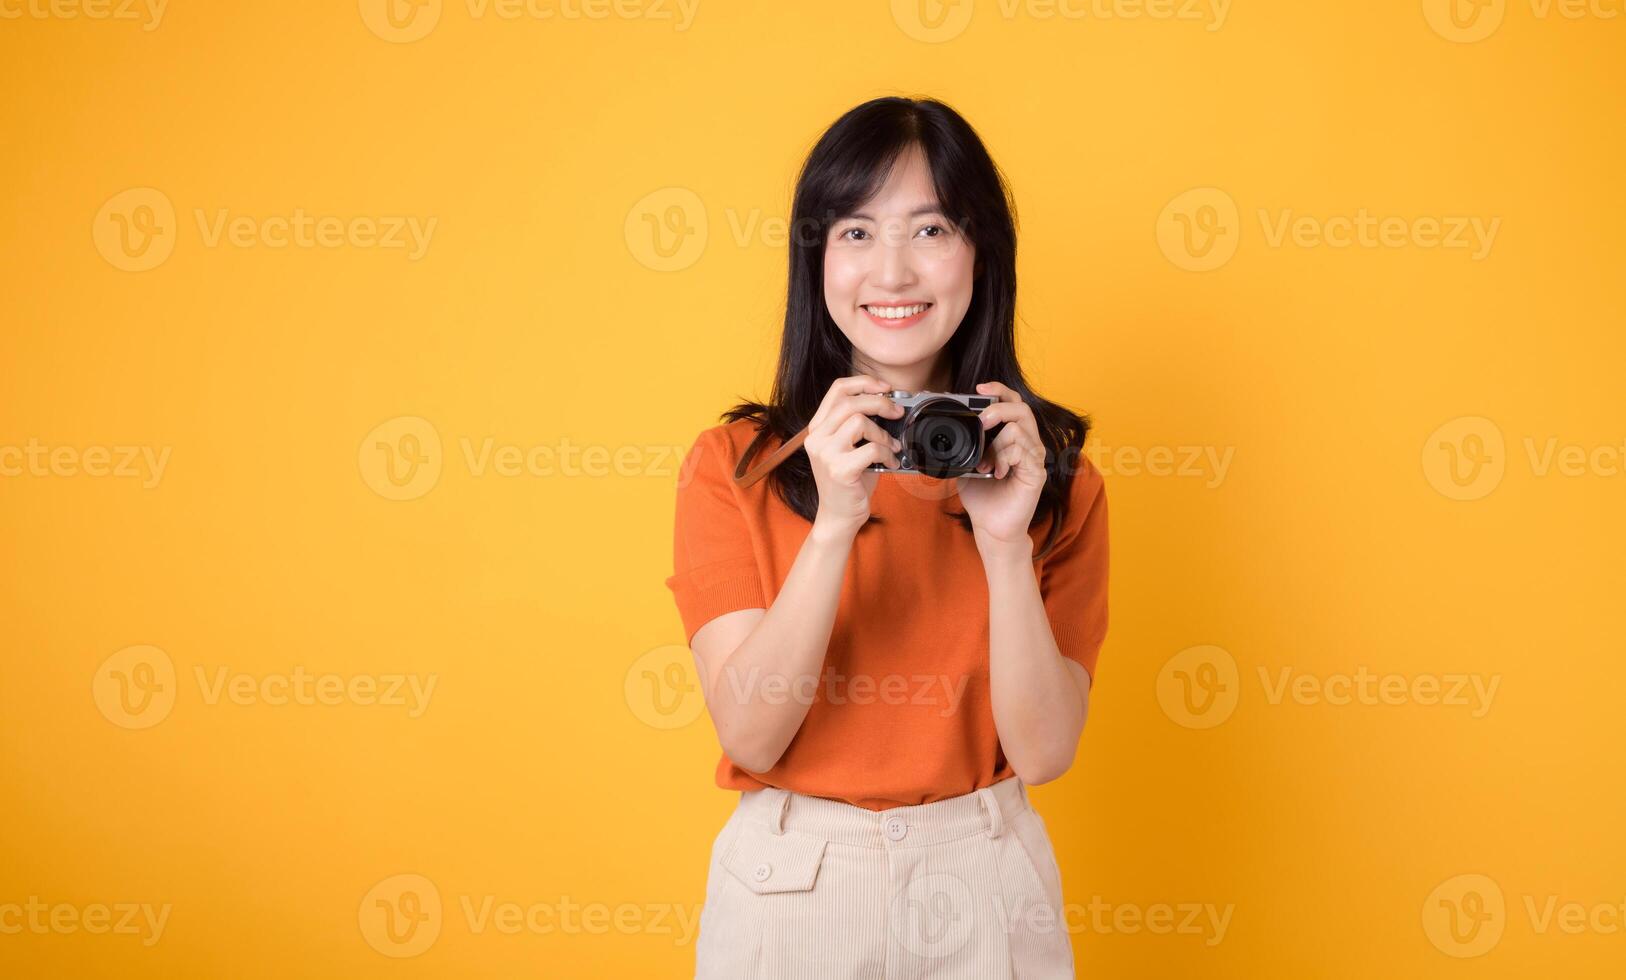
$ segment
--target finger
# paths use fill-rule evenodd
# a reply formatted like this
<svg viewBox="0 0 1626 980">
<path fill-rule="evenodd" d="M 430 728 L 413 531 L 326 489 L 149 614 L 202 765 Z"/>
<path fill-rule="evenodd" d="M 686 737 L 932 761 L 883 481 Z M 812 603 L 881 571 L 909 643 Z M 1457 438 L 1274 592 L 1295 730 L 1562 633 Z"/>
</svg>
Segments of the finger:
<svg viewBox="0 0 1626 980">
<path fill-rule="evenodd" d="M 870 375 L 856 375 L 839 379 L 830 386 L 809 424 L 811 426 L 816 422 L 827 419 L 832 411 L 845 399 L 851 395 L 863 392 L 880 392 L 890 390 L 890 385 Z"/>
<path fill-rule="evenodd" d="M 893 469 L 899 468 L 899 462 L 891 450 L 881 443 L 871 442 L 843 456 L 843 463 L 834 471 L 843 482 L 850 483 L 875 463 L 882 463 Z"/>
<path fill-rule="evenodd" d="M 989 443 L 990 449 L 999 450 L 1014 443 L 1022 446 L 1029 451 L 1036 449 L 1043 451 L 1042 443 L 1037 437 L 1036 432 L 1022 424 L 1020 420 L 1014 420 L 1016 424 L 1007 424 L 1000 431 Z"/>
<path fill-rule="evenodd" d="M 1003 383 L 995 381 L 989 381 L 976 384 L 976 389 L 979 393 L 996 396 L 1003 402 L 1022 402 L 1023 400 L 1020 394 Z"/>
<path fill-rule="evenodd" d="M 981 411 L 982 424 L 985 431 L 993 426 L 1005 423 L 995 441 L 1008 438 L 1020 437 L 1040 447 L 1044 445 L 1039 434 L 1037 420 L 1030 406 L 1023 402 L 1013 403 L 1002 402 Z"/>
<path fill-rule="evenodd" d="M 1011 463 L 1009 445 L 1003 445 L 996 448 L 994 456 L 995 462 L 995 479 L 1003 479 L 1010 469 Z"/>
<path fill-rule="evenodd" d="M 1012 451 L 1012 460 L 1008 469 L 1015 469 L 1026 473 L 1030 482 L 1036 481 L 1040 483 L 1048 479 L 1043 463 L 1043 448 L 1024 441 L 1016 444 Z"/>
<path fill-rule="evenodd" d="M 982 411 L 984 430 L 1003 422 L 1015 422 L 1019 426 L 1026 429 L 1033 439 L 1041 441 L 1037 419 L 1032 407 L 1018 392 L 1001 382 L 983 382 L 976 386 L 980 392 L 1000 398 L 999 402 Z"/>
<path fill-rule="evenodd" d="M 893 449 L 894 438 L 869 416 L 861 414 L 854 414 L 837 430 L 837 445 L 843 449 L 849 449 L 856 445 L 860 437 L 867 439 L 871 443 L 879 443 Z"/>
<path fill-rule="evenodd" d="M 850 395 L 866 391 L 875 392 L 889 391 L 891 387 L 889 383 L 865 374 L 839 378 L 830 386 L 809 424 L 810 429 L 825 419 L 838 402 Z"/>
<path fill-rule="evenodd" d="M 1028 430 L 1036 438 L 1038 434 L 1037 421 L 1031 407 L 1024 402 L 1007 402 L 1003 401 L 982 410 L 979 415 L 985 430 L 1001 423 L 1012 422 Z"/>
<path fill-rule="evenodd" d="M 883 394 L 871 392 L 845 396 L 834 403 L 817 426 L 821 432 L 836 432 L 853 415 L 900 417 L 906 413 L 905 409 L 895 401 Z"/>
<path fill-rule="evenodd" d="M 1042 470 L 1044 453 L 1042 445 L 1028 437 L 1022 429 L 1008 426 L 991 443 L 990 449 L 996 464 L 996 475 L 1001 477 L 1013 467 L 1020 465 L 1030 465 Z"/>
<path fill-rule="evenodd" d="M 1027 454 L 1019 443 L 1013 443 L 1003 448 L 999 454 L 999 459 L 1002 470 L 1001 476 L 1007 475 L 1022 464 Z"/>
</svg>

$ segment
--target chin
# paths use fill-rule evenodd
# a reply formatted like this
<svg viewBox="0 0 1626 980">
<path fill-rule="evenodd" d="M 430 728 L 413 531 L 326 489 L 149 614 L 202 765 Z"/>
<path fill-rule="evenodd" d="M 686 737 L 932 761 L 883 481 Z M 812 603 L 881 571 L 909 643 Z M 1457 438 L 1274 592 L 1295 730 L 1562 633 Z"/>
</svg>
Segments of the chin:
<svg viewBox="0 0 1626 980">
<path fill-rule="evenodd" d="M 872 330 L 865 345 L 879 355 L 876 360 L 893 365 L 904 365 L 913 364 L 929 358 L 942 347 L 945 339 L 923 333 L 892 334 L 879 330 Z"/>
</svg>

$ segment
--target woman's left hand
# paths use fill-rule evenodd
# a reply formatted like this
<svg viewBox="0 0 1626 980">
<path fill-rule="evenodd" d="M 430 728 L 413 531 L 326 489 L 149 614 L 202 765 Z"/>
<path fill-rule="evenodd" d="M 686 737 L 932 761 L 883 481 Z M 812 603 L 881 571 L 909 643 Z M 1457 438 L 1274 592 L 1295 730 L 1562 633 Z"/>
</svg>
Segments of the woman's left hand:
<svg viewBox="0 0 1626 980">
<path fill-rule="evenodd" d="M 994 480 L 964 476 L 958 478 L 960 500 L 972 522 L 979 549 L 1010 547 L 1020 549 L 1032 546 L 1028 530 L 1047 477 L 1045 466 L 1046 453 L 1032 408 L 1012 389 L 1000 382 L 986 382 L 976 385 L 978 394 L 997 395 L 1000 400 L 980 413 L 984 431 L 1002 422 L 1007 423 L 985 449 L 978 472 L 993 472 Z"/>
</svg>

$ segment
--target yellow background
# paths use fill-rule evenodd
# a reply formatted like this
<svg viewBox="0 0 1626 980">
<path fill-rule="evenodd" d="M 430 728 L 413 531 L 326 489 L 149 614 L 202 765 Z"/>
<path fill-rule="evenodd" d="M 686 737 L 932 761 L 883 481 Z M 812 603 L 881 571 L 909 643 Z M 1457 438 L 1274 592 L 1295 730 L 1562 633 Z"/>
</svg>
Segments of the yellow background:
<svg viewBox="0 0 1626 980">
<path fill-rule="evenodd" d="M 0 154 L 0 446 L 167 448 L 162 480 L 86 475 L 65 465 L 0 477 L 4 683 L 0 685 L 0 903 L 171 905 L 162 939 L 50 929 L 0 935 L 4 976 L 688 976 L 694 945 L 670 930 L 702 900 L 708 847 L 735 801 L 710 783 L 718 747 L 694 693 L 665 672 L 688 657 L 668 591 L 676 454 L 736 396 L 768 394 L 783 302 L 784 248 L 759 222 L 785 216 L 797 166 L 819 132 L 848 107 L 880 94 L 931 94 L 966 114 L 1012 182 L 1021 214 L 1019 343 L 1039 391 L 1095 417 L 1112 503 L 1112 624 L 1082 750 L 1070 774 L 1032 792 L 1054 835 L 1069 904 L 1232 906 L 1224 937 L 1106 928 L 1070 912 L 1081 975 L 1104 977 L 1606 977 L 1626 959 L 1626 932 L 1537 930 L 1526 904 L 1626 902 L 1620 703 L 1625 475 L 1602 454 L 1578 476 L 1536 471 L 1526 445 L 1620 446 L 1623 424 L 1621 89 L 1626 22 L 1614 0 L 1577 18 L 1520 0 L 1481 11 L 1497 28 L 1476 42 L 1431 27 L 1422 5 L 1235 0 L 1222 22 L 1076 2 L 1086 17 L 1043 16 L 1050 6 L 700 2 L 688 27 L 647 16 L 505 18 L 448 1 L 425 37 L 407 42 L 358 4 L 170 4 L 157 25 L 8 1 L 0 32 L 6 153 Z M 196 217 L 405 216 L 437 221 L 427 250 L 210 244 Z M 197 677 L 287 675 L 435 675 L 428 707 L 210 702 Z M 1271 702 L 1266 674 L 1496 677 L 1491 707 Z M 1378 217 L 1500 220 L 1489 254 L 1409 243 L 1337 248 L 1266 233 L 1285 210 L 1320 221 L 1361 211 Z M 440 893 L 439 935 L 413 957 L 374 951 L 363 900 L 421 874 Z M 1498 940 L 1478 958 L 1449 956 L 1424 921 L 1461 875 L 1488 877 L 1505 902 Z M 145 272 L 116 267 L 102 205 L 131 188 L 153 188 L 174 207 L 165 260 Z M 135 730 L 104 705 L 119 651 L 149 644 L 173 665 L 168 714 Z M 1236 664 L 1230 716 L 1193 728 L 1168 693 L 1190 664 L 1190 647 L 1217 647 Z M 608 928 L 476 932 L 462 902 L 597 905 Z M 466 455 L 491 446 L 632 448 L 614 470 L 475 470 Z M 1223 480 L 1143 472 L 1122 449 L 1234 452 Z M 390 489 L 378 443 L 407 449 L 418 418 L 441 442 L 417 444 L 432 485 Z M 1218 215 L 1236 253 L 1206 272 L 1170 230 Z M 1449 440 L 1503 476 L 1462 492 L 1439 461 Z M 1164 211 L 1197 188 L 1237 214 Z M 659 255 L 648 223 L 689 232 L 675 256 Z"/>
</svg>

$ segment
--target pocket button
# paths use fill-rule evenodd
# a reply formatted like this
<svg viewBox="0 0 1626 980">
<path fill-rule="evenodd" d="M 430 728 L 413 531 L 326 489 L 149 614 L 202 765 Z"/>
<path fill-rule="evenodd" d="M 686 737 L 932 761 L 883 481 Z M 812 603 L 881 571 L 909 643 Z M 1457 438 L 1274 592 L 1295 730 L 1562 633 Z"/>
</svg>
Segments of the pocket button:
<svg viewBox="0 0 1626 980">
<path fill-rule="evenodd" d="M 758 881 L 766 881 L 771 875 L 772 869 L 770 864 L 764 862 L 756 865 L 753 871 L 754 878 Z"/>
</svg>

